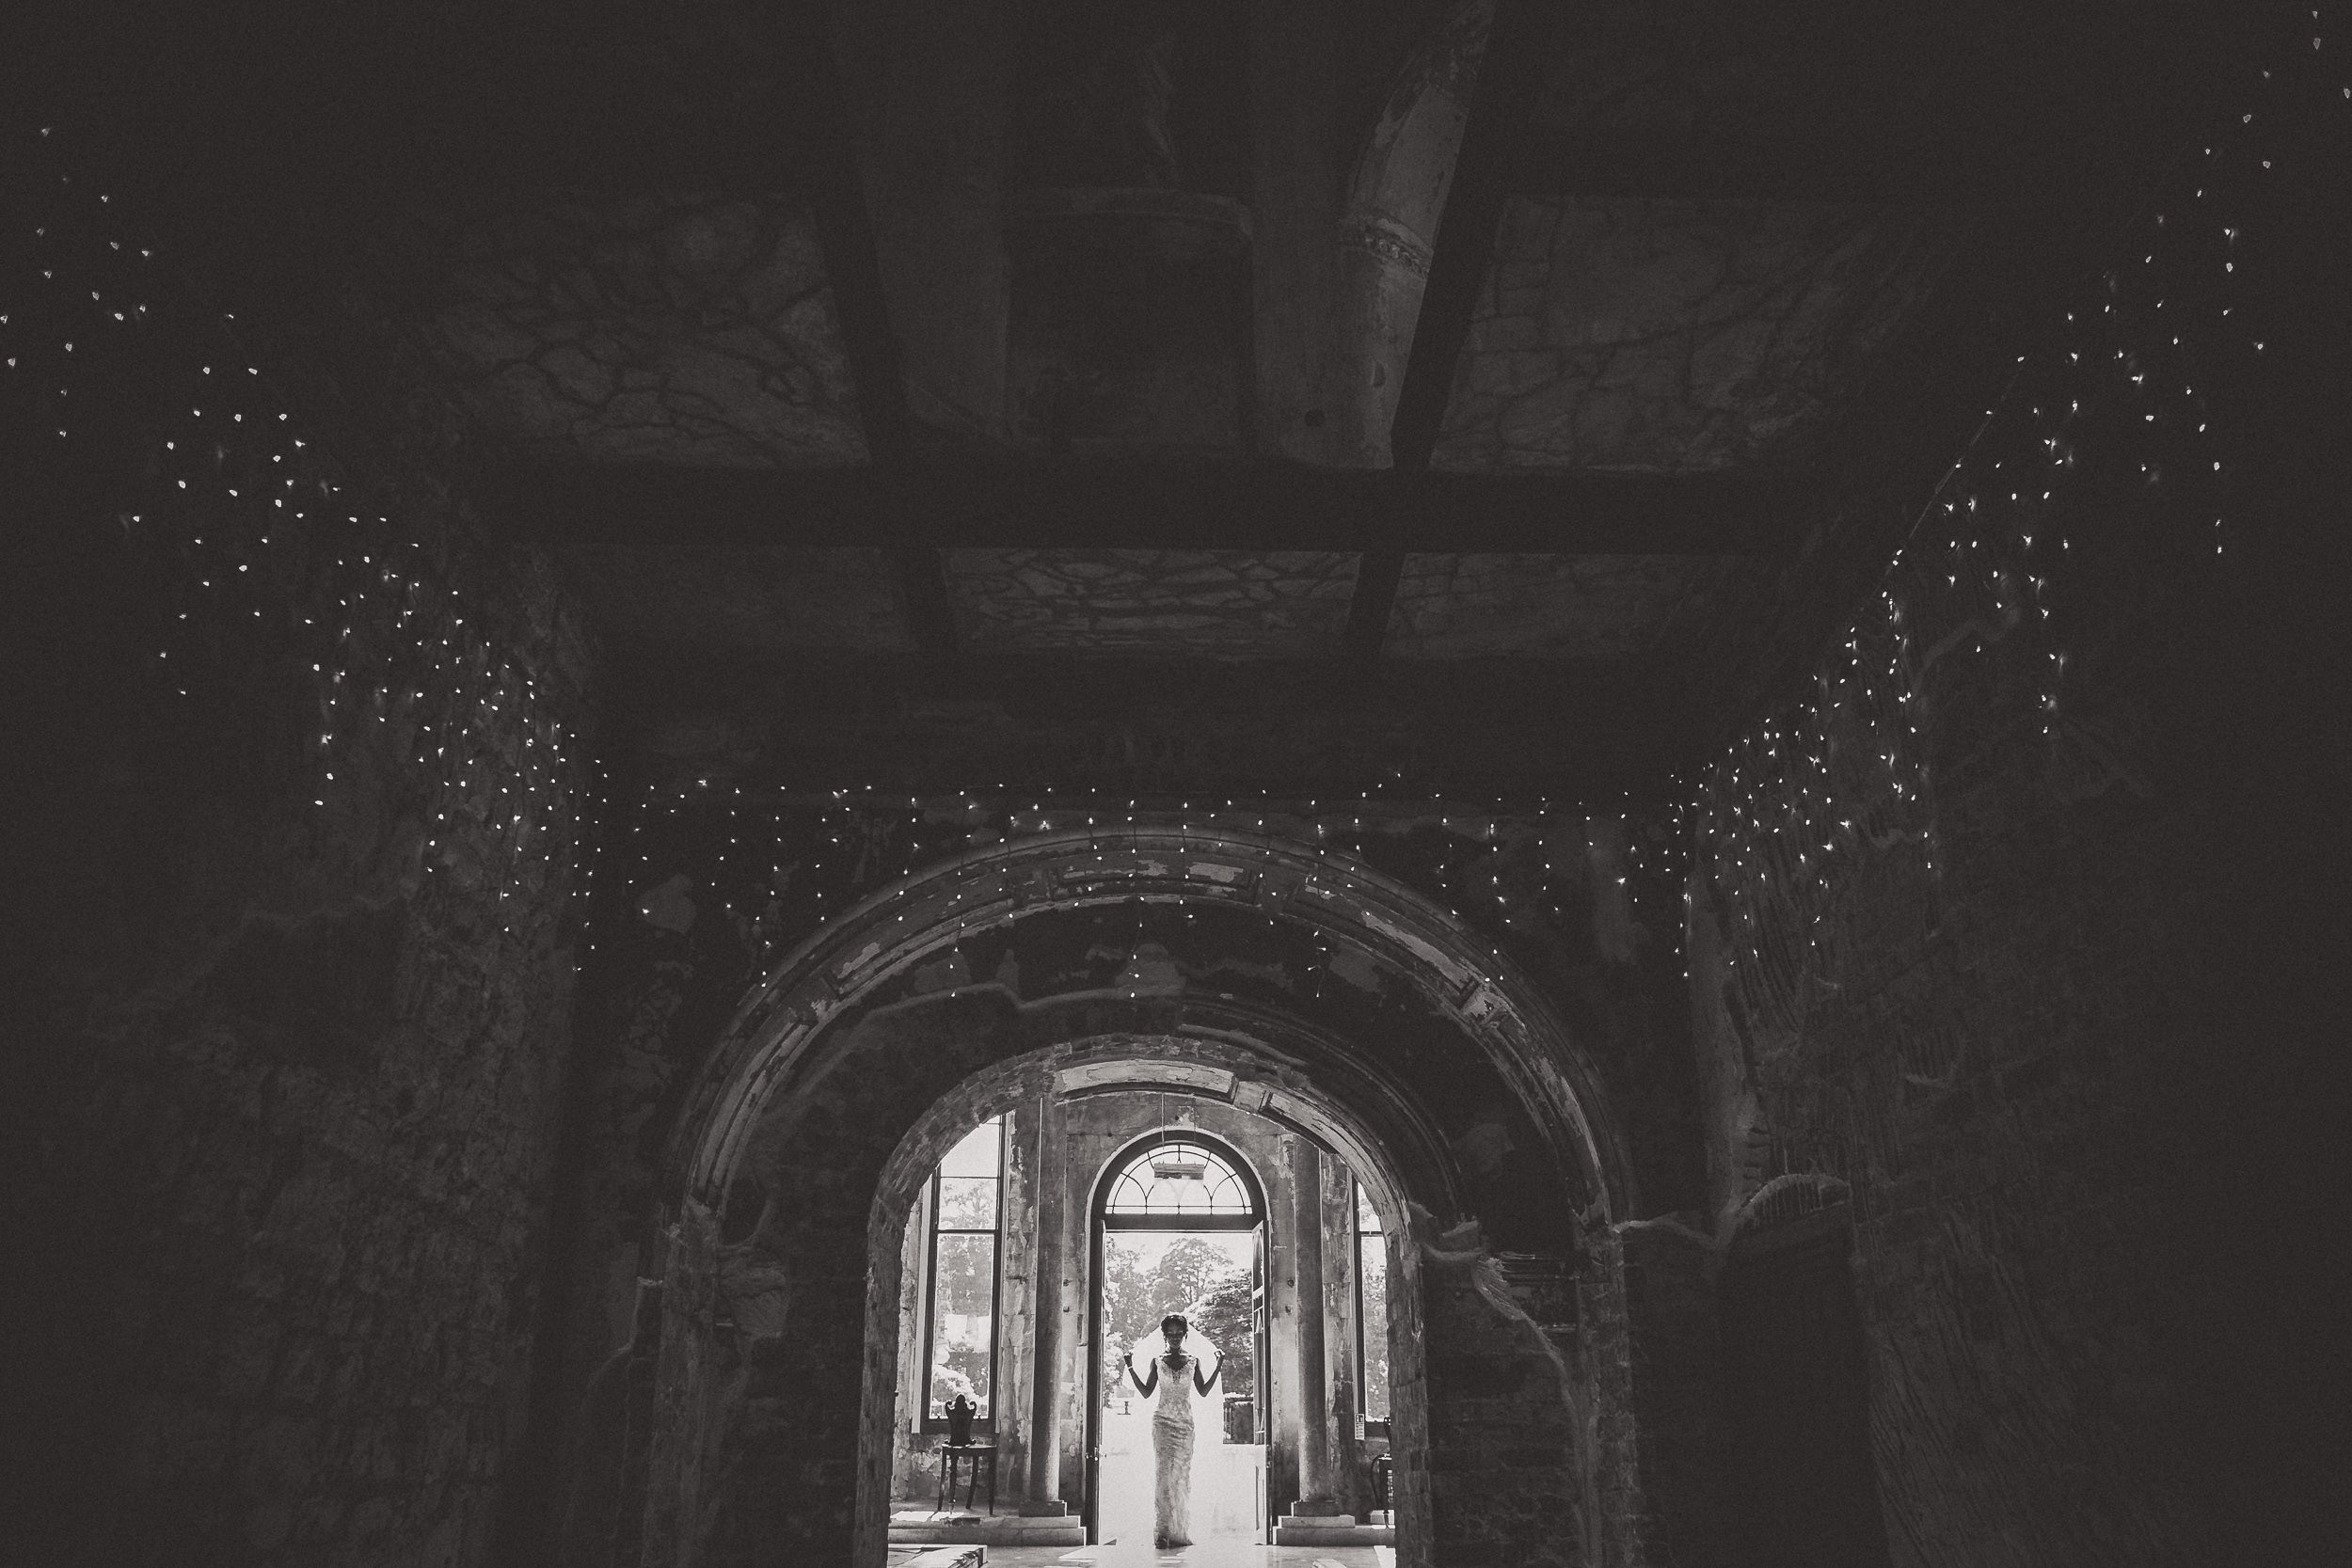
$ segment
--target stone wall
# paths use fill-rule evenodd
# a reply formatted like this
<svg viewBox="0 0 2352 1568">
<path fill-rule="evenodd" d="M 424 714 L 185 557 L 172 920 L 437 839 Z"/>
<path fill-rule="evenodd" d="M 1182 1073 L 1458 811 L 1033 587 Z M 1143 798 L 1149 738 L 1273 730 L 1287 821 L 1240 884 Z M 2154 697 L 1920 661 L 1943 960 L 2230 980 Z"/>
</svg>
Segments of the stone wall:
<svg viewBox="0 0 2352 1568">
<path fill-rule="evenodd" d="M 1925 787 L 1893 831 L 1841 841 L 1835 891 L 1812 906 L 1793 896 L 1745 927 L 1723 883 L 1695 882 L 1692 962 L 1715 1200 L 1725 1227 L 1760 1180 L 1784 1171 L 1817 1171 L 1851 1183 L 1873 1448 L 1891 1551 L 1904 1564 L 2255 1560 L 2254 1543 L 2284 1535 L 2315 1450 L 2284 1435 L 2309 1405 L 2296 1362 L 2310 1333 L 2302 1244 L 2269 1218 L 2309 1195 L 2310 1086 L 2340 974 L 2341 915 L 2311 847 L 2342 837 L 2319 816 L 2343 782 L 2340 718 L 2311 729 L 2298 692 L 2327 661 L 2268 608 L 2296 601 L 2302 552 L 2295 521 L 2331 502 L 2290 489 L 2293 464 L 2278 450 L 2230 509 L 2250 522 L 2228 556 L 2210 549 L 2211 522 L 2140 477 L 2083 481 L 2054 524 L 2071 535 L 2071 566 L 2051 583 L 2062 618 L 1960 619 L 1939 555 L 1896 572 L 1888 586 L 1909 611 L 1912 734 L 1901 742 Z M 1842 705 L 1822 720 L 1827 756 L 1876 765 L 1879 734 Z M 2233 439 L 2285 445 L 2301 414 L 2244 400 Z"/>
<path fill-rule="evenodd" d="M 1450 1568 L 1501 1568 L 1504 1564 L 1583 1565 L 1607 1560 L 1588 1551 L 1584 1466 L 1589 1455 L 1575 1418 L 1581 1405 L 1574 1363 L 1527 1308 L 1539 1305 L 1508 1289 L 1492 1258 L 1431 1264 L 1423 1271 L 1423 1329 L 1428 1340 L 1429 1507 L 1439 1560 Z M 1574 1318 L 1551 1325 L 1572 1335 Z"/>
<path fill-rule="evenodd" d="M 1746 1563 L 1746 1546 L 1740 1538 L 1729 1492 L 1741 1456 L 1734 1453 L 1727 1416 L 1718 1302 L 1718 1260 L 1708 1237 L 1673 1220 L 1621 1226 L 1618 1248 L 1626 1318 L 1622 1346 L 1632 1410 L 1637 1416 L 1631 1454 L 1618 1453 L 1619 1464 L 1630 1458 L 1638 1483 L 1623 1494 L 1629 1502 L 1638 1496 L 1638 1513 L 1621 1522 L 1638 1546 L 1625 1560 L 1686 1568 Z"/>
<path fill-rule="evenodd" d="M 42 1562 L 474 1563 L 489 1559 L 527 1412 L 552 1144 L 568 1053 L 576 860 L 591 670 L 582 630 L 540 562 L 470 546 L 462 508 L 421 462 L 391 469 L 389 524 L 281 535 L 249 555 L 151 552 L 139 532 L 93 526 L 57 491 L 43 603 L 25 617 L 50 649 L 43 733 L 55 771 L 32 798 L 19 894 L 39 919 L 18 955 L 24 982 L 1 1089 L 24 1319 L 10 1337 L 29 1388 L 11 1424 L 42 1450 L 38 1482 L 0 1533 L 33 1535 L 0 1556 Z M 242 549 L 232 517 L 199 509 L 171 522 Z M 230 604 L 205 598 L 215 573 L 239 585 Z"/>
</svg>

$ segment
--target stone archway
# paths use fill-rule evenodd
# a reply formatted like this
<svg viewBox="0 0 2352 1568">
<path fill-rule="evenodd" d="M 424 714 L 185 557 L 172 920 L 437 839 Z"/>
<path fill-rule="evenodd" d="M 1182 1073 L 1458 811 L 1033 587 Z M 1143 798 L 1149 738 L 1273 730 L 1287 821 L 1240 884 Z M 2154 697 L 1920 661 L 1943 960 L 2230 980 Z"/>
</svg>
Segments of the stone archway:
<svg viewBox="0 0 2352 1568">
<path fill-rule="evenodd" d="M 899 1380 L 897 1363 L 902 1229 L 912 1199 L 940 1156 L 974 1123 L 1082 1082 L 1087 1090 L 1140 1089 L 1239 1108 L 1296 1132 L 1357 1173 L 1387 1233 L 1398 1239 L 1394 1306 L 1388 1330 L 1396 1363 L 1392 1371 L 1400 1562 L 1424 1566 L 1433 1560 L 1421 1261 L 1412 1210 L 1447 1202 L 1446 1193 L 1424 1184 L 1442 1172 L 1422 1163 L 1412 1177 L 1362 1117 L 1265 1053 L 1269 1044 L 1287 1054 L 1306 1042 L 1261 1022 L 1255 1042 L 1231 1028 L 1162 1035 L 1121 1033 L 1069 1038 L 987 1068 L 932 1104 L 893 1150 L 877 1190 L 868 1225 L 871 1274 L 866 1294 L 866 1372 L 859 1430 L 858 1561 L 880 1560 L 877 1530 L 889 1497 L 890 1422 Z M 1068 1215 L 1063 1268 L 1081 1274 L 1090 1215 Z M 1058 1347 L 1073 1392 L 1086 1385 L 1074 1340 Z M 1091 1194 L 1105 1172 L 1089 1166 L 1073 1184 Z M 1089 1279 L 1073 1302 L 1080 1316 Z"/>
<path fill-rule="evenodd" d="M 1411 891 L 1343 860 L 1279 842 L 1148 829 L 1050 835 L 968 855 L 881 891 L 804 944 L 740 1006 L 693 1088 L 670 1147 L 660 1349 L 643 1475 L 644 1562 L 882 1561 L 888 1483 L 857 1434 L 895 1389 L 896 1333 L 872 1333 L 877 1312 L 897 1312 L 896 1250 L 873 1245 L 906 1212 L 893 1182 L 922 1167 L 925 1117 L 1005 1064 L 1102 1040 L 1149 1038 L 1232 1072 L 1262 1110 L 1291 1118 L 1376 1173 L 1414 1269 L 1435 1234 L 1505 1230 L 1570 1269 L 1580 1224 L 1629 1210 L 1628 1164 L 1590 1069 L 1546 999 L 1498 953 Z M 1429 1387 L 1433 1418 L 1425 1474 L 1399 1476 L 1402 1560 L 1427 1563 L 1444 1544 L 1447 1487 L 1480 1496 L 1495 1469 L 1473 1410 L 1501 1397 L 1529 1402 L 1528 1432 L 1563 1433 L 1558 1464 L 1524 1474 L 1526 1546 L 1581 1533 L 1540 1514 L 1590 1498 L 1590 1415 L 1559 1352 L 1493 1280 L 1458 1275 L 1432 1302 L 1429 1336 L 1461 1351 Z M 1312 988 L 1268 954 L 1320 953 Z"/>
<path fill-rule="evenodd" d="M 1547 998 L 1493 945 L 1414 890 L 1351 861 L 1272 837 L 1196 833 L 1180 827 L 1050 832 L 963 855 L 879 890 L 802 943 L 740 1006 L 690 1089 L 665 1164 L 669 1199 L 718 1200 L 753 1119 L 832 1022 L 886 985 L 981 930 L 1055 911 L 1111 903 L 1185 904 L 1254 911 L 1341 941 L 1422 992 L 1493 1066 L 1552 1148 L 1569 1155 L 1586 1204 L 1609 1220 L 1635 1212 L 1630 1159 L 1614 1126 L 1588 1110 L 1608 1104 L 1598 1074 Z"/>
</svg>

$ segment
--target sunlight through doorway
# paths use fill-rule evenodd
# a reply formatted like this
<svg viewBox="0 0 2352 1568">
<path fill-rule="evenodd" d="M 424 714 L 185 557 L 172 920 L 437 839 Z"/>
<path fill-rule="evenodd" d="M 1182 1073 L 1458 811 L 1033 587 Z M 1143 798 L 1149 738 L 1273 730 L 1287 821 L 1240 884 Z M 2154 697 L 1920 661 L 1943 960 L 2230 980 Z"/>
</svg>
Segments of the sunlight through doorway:
<svg viewBox="0 0 2352 1568">
<path fill-rule="evenodd" d="M 1100 1346 L 1090 1446 L 1096 1541 L 1145 1544 L 1154 1540 L 1157 1471 L 1152 1418 L 1163 1395 L 1144 1398 L 1128 1372 L 1128 1356 L 1144 1374 L 1165 1348 L 1160 1323 L 1171 1312 L 1188 1320 L 1187 1351 L 1215 1364 L 1217 1378 L 1206 1396 L 1191 1395 L 1190 1533 L 1193 1543 L 1263 1541 L 1266 1531 L 1264 1219 L 1263 1206 L 1238 1157 L 1195 1134 L 1180 1138 L 1163 1135 L 1132 1155 L 1104 1189 L 1096 1232 L 1095 1346 Z"/>
</svg>

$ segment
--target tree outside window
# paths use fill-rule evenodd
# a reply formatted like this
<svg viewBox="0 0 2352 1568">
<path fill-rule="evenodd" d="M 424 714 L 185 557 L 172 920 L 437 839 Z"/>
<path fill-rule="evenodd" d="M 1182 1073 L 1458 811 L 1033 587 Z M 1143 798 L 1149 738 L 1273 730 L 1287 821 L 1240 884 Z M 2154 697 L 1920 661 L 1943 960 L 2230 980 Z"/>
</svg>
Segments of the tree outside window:
<svg viewBox="0 0 2352 1568">
<path fill-rule="evenodd" d="M 925 1426 L 945 1428 L 946 1405 L 961 1394 L 977 1406 L 976 1427 L 993 1430 L 994 1365 L 996 1356 L 1003 1144 L 1003 1119 L 1000 1116 L 976 1126 L 945 1158 L 932 1177 L 929 1305 L 926 1314 L 925 1364 L 930 1371 Z"/>
</svg>

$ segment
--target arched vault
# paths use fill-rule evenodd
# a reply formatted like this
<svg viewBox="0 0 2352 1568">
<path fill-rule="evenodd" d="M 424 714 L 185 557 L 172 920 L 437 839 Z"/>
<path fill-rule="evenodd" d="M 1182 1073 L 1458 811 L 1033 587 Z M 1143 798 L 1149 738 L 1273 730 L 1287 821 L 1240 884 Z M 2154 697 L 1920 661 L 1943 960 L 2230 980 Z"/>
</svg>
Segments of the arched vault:
<svg viewBox="0 0 2352 1568">
<path fill-rule="evenodd" d="M 818 1048 L 836 1021 L 867 1011 L 959 947 L 1028 920 L 1119 905 L 1180 906 L 1206 916 L 1257 918 L 1310 935 L 1361 986 L 1409 992 L 1427 1012 L 1444 1021 L 1515 1101 L 1583 1212 L 1607 1220 L 1636 1212 L 1629 1160 L 1595 1067 L 1549 1000 L 1502 952 L 1415 891 L 1345 858 L 1268 836 L 1196 832 L 1176 825 L 1054 832 L 971 852 L 882 888 L 810 938 L 745 998 L 689 1089 L 665 1163 L 669 1196 L 718 1207 L 762 1109 L 824 1055 Z M 1149 974 L 1100 988 L 1112 999 L 1166 995 Z M 1194 993 L 1182 998 L 1191 1011 L 1214 1010 L 1217 999 Z"/>
</svg>

